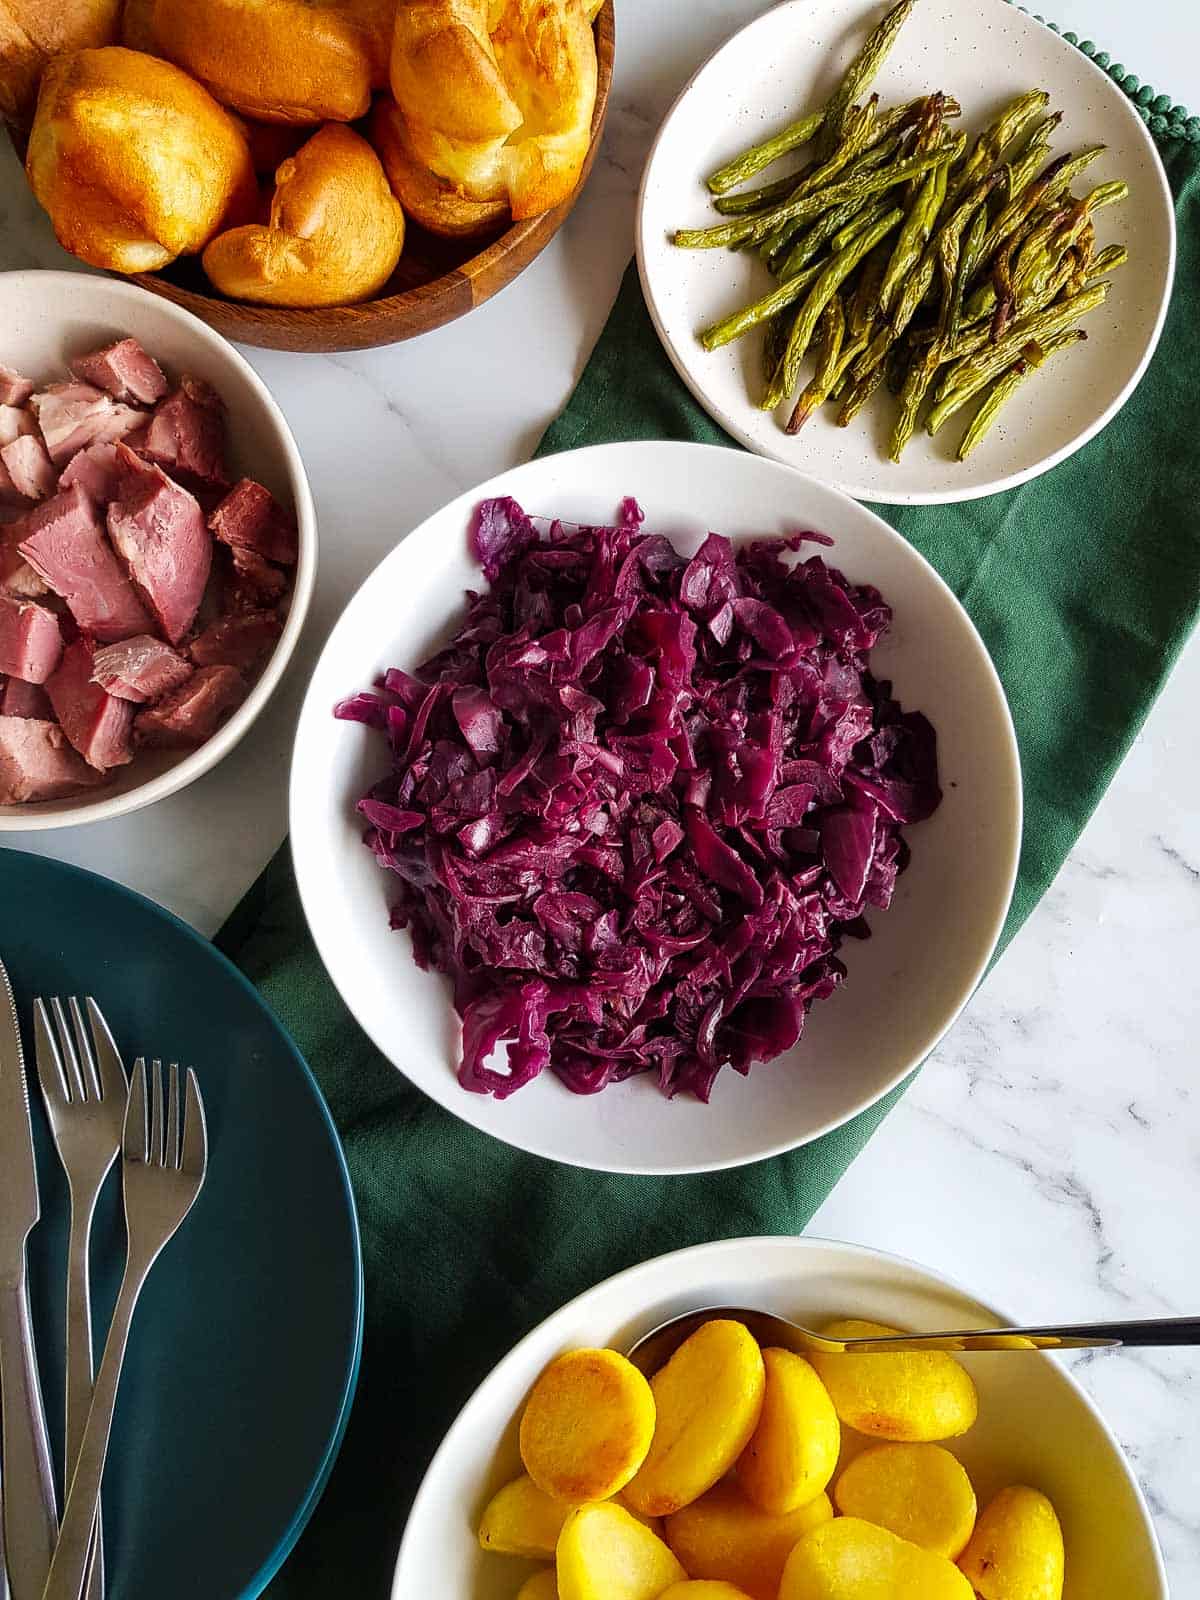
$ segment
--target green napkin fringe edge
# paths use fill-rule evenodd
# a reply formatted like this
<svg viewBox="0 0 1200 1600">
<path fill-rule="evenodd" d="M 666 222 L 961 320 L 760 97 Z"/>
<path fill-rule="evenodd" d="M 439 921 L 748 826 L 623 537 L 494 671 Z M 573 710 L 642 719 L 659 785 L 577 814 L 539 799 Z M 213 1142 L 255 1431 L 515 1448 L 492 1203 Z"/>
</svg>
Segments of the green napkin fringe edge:
<svg viewBox="0 0 1200 1600">
<path fill-rule="evenodd" d="M 1190 113 L 1187 107 L 1172 101 L 1169 95 L 1158 93 L 1120 63 L 1113 63 L 1109 52 L 1097 47 L 1093 41 L 1086 39 L 1081 41 L 1074 31 L 1063 31 L 1059 25 L 1038 13 L 1031 13 L 1026 6 L 1016 5 L 1018 9 L 1049 28 L 1078 49 L 1098 67 L 1102 69 L 1127 96 L 1156 140 L 1179 139 L 1192 144 L 1200 144 L 1200 117 Z"/>
</svg>

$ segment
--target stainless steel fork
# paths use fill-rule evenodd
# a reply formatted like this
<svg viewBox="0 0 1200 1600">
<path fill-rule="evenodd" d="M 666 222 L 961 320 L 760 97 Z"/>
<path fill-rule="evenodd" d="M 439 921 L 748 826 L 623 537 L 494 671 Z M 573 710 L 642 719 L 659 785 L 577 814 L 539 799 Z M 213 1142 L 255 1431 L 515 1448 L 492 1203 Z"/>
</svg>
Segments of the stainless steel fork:
<svg viewBox="0 0 1200 1600">
<path fill-rule="evenodd" d="M 78 999 L 69 999 L 70 1028 L 63 1003 L 55 997 L 48 1008 L 40 998 L 34 1002 L 34 1020 L 37 1068 L 54 1141 L 68 1180 L 71 1210 L 67 1289 L 66 1392 L 64 1492 L 71 1479 L 91 1403 L 94 1373 L 90 1291 L 89 1246 L 94 1209 L 103 1184 L 119 1151 L 127 1101 L 127 1083 L 122 1062 L 102 1013 L 91 996 L 86 999 L 90 1035 Z M 96 1545 L 86 1593 L 89 1600 L 104 1600 L 102 1524 L 98 1513 L 95 1533 Z"/>
<path fill-rule="evenodd" d="M 81 1600 L 118 1387 L 133 1315 L 144 1283 L 156 1259 L 189 1212 L 203 1184 L 207 1166 L 207 1135 L 202 1101 L 194 1072 L 186 1070 L 184 1107 L 180 1104 L 180 1069 L 172 1063 L 165 1097 L 161 1061 L 153 1061 L 148 1075 L 143 1057 L 134 1063 L 122 1140 L 124 1193 L 128 1248 L 125 1272 L 97 1377 L 79 1456 L 69 1489 L 59 1538 L 42 1600 Z"/>
</svg>

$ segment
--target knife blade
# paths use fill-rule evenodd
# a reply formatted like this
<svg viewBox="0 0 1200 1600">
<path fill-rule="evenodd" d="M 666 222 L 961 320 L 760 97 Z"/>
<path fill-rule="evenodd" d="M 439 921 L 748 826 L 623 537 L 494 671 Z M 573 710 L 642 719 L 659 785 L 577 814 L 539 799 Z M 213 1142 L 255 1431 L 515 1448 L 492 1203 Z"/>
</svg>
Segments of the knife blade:
<svg viewBox="0 0 1200 1600">
<path fill-rule="evenodd" d="M 57 1536 L 57 1514 L 43 1403 L 38 1376 L 28 1295 L 26 1242 L 40 1211 L 27 1082 L 14 998 L 7 972 L 0 961 L 0 1435 L 4 1472 L 2 1489 L 5 1554 L 12 1600 L 41 1600 Z"/>
<path fill-rule="evenodd" d="M 26 1238 L 40 1217 L 40 1211 L 27 1082 L 14 997 L 7 972 L 0 960 L 0 1279 L 13 1270 L 13 1262 L 24 1259 Z"/>
</svg>

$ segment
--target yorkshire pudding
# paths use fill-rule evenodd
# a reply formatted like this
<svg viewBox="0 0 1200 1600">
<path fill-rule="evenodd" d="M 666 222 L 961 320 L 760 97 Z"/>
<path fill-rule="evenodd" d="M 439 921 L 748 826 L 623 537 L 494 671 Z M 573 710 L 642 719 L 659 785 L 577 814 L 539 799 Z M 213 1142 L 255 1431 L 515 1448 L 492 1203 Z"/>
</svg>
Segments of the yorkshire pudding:
<svg viewBox="0 0 1200 1600">
<path fill-rule="evenodd" d="M 94 266 L 127 273 L 158 270 L 180 255 L 200 251 L 221 226 L 253 214 L 258 193 L 246 141 L 230 117 L 202 87 L 170 63 L 117 45 L 53 58 L 44 73 L 25 166 L 31 186 L 65 248 Z"/>
<path fill-rule="evenodd" d="M 34 111 L 39 82 L 47 61 L 57 54 L 116 42 L 121 0 L 28 0 L 0 0 L 0 118 L 27 127 Z"/>
<path fill-rule="evenodd" d="M 510 215 L 506 199 L 479 201 L 468 199 L 453 183 L 437 176 L 414 156 L 403 113 L 391 97 L 379 96 L 372 111 L 368 134 L 381 160 L 390 183 L 407 216 L 435 234 L 453 238 L 466 238 L 501 226 Z"/>
<path fill-rule="evenodd" d="M 267 225 L 245 225 L 218 235 L 204 252 L 203 267 L 217 290 L 232 298 L 279 306 L 312 307 L 348 304 L 367 299 L 381 290 L 396 267 L 404 240 L 404 216 L 375 153 L 365 139 L 342 125 L 326 125 L 279 167 Z"/>
<path fill-rule="evenodd" d="M 309 4 L 301 0 L 154 0 L 150 23 L 160 51 L 202 81 L 219 101 L 261 121 L 306 124 L 354 120 L 367 112 L 380 51 L 356 12 L 379 14 L 379 8 L 366 0 L 353 0 L 345 7 Z"/>
<path fill-rule="evenodd" d="M 124 46 L 151 54 L 161 54 L 154 32 L 153 23 L 154 0 L 125 0 L 121 18 L 120 41 Z"/>
<path fill-rule="evenodd" d="M 406 143 L 414 160 L 472 201 L 508 201 L 515 221 L 538 215 L 565 200 L 576 187 L 588 149 L 597 78 L 595 45 L 584 0 L 409 0 L 397 10 L 391 58 L 391 90 L 405 118 Z"/>
</svg>

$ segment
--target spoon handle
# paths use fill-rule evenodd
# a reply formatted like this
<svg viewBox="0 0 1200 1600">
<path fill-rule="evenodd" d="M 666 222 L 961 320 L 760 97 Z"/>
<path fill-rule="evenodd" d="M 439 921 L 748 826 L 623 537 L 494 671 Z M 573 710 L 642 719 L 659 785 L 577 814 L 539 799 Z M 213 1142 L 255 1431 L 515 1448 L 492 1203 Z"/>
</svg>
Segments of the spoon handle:
<svg viewBox="0 0 1200 1600">
<path fill-rule="evenodd" d="M 1200 1345 L 1200 1317 L 1167 1318 L 984 1330 L 951 1331 L 934 1334 L 910 1334 L 887 1338 L 847 1340 L 842 1343 L 846 1353 L 879 1353 L 930 1350 L 957 1351 L 982 1351 L 1034 1349 L 1054 1350 L 1121 1346 L 1138 1347 Z M 819 1340 L 824 1348 L 836 1347 L 837 1341 Z"/>
</svg>

